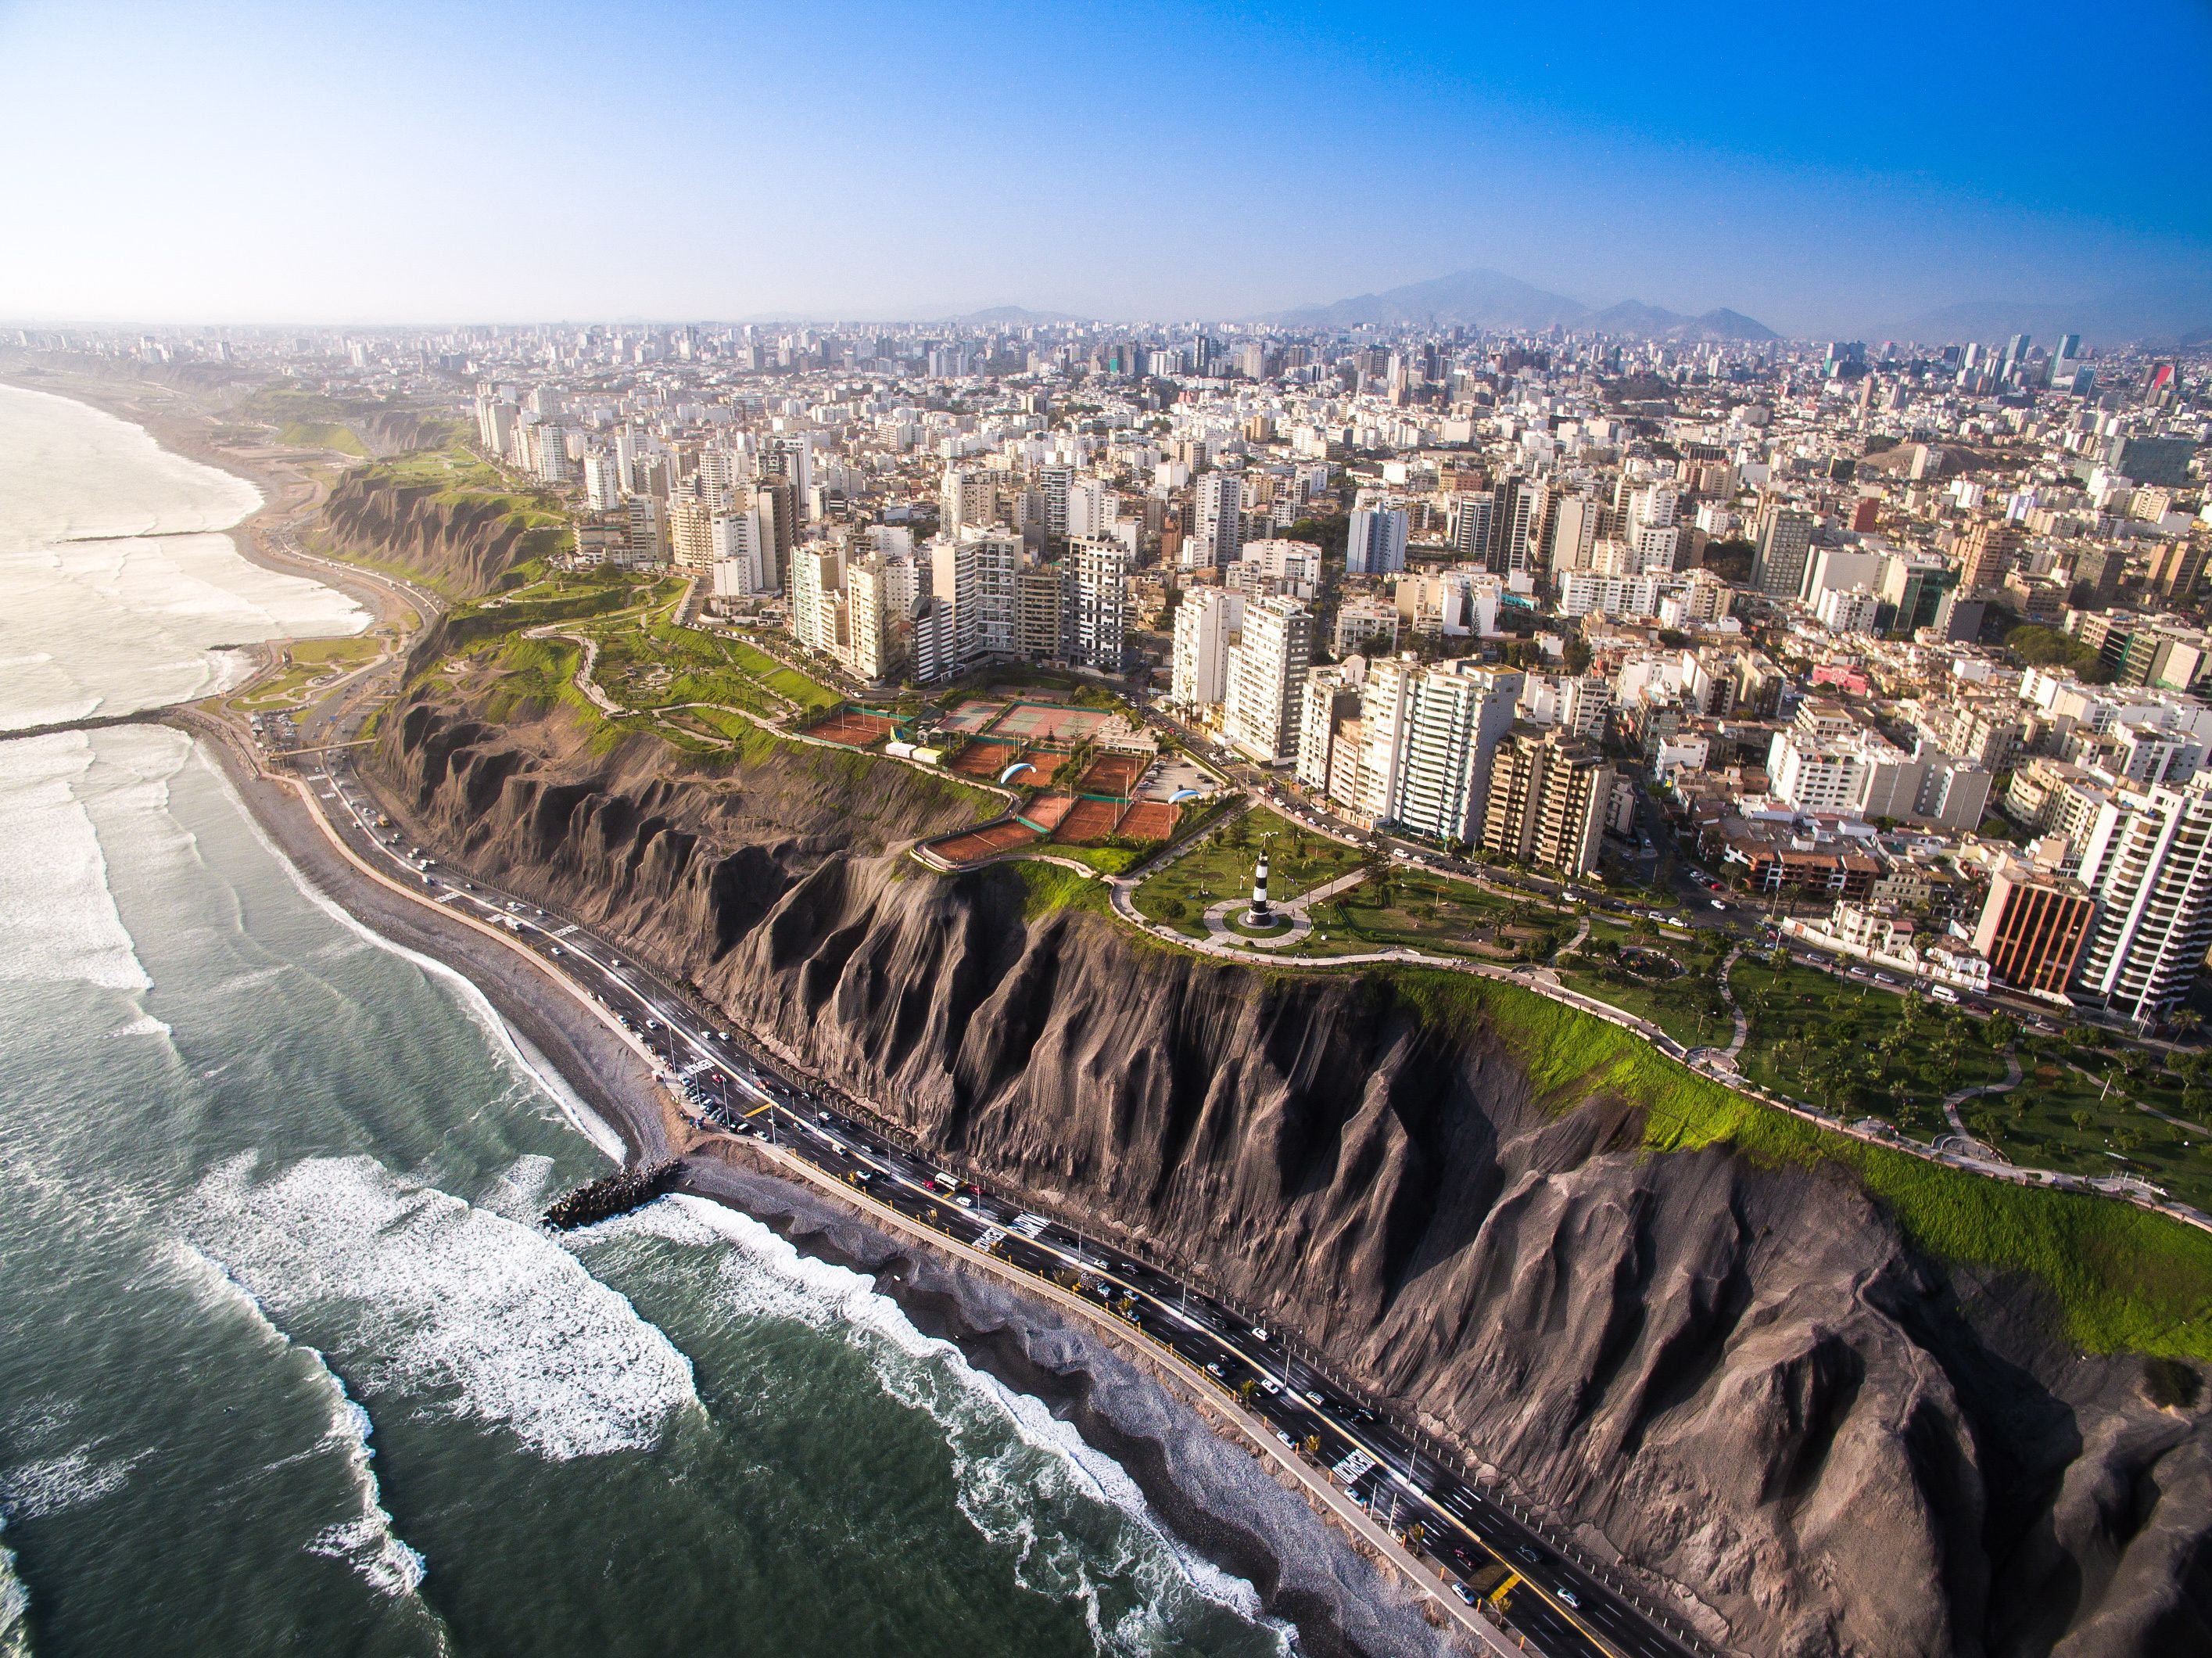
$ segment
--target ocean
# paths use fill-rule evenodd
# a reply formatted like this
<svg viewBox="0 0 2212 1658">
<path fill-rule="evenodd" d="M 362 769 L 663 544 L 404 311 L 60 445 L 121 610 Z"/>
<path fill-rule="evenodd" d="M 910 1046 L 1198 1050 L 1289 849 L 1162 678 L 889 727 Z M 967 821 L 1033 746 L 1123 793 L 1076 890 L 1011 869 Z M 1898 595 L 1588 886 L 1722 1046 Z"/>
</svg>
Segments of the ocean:
<svg viewBox="0 0 2212 1658">
<path fill-rule="evenodd" d="M 605 1131 L 464 979 L 367 933 L 278 856 L 206 754 L 167 728 L 123 727 L 0 744 L 0 1658 L 159 1658 L 161 1654 L 1275 1654 L 1293 1643 L 1253 1591 L 1174 1539 L 1119 1465 L 916 1326 L 866 1276 L 808 1258 L 758 1222 L 687 1197 L 560 1239 L 532 1223 L 549 1195 L 606 1168 Z M 248 564 L 223 533 L 258 504 L 251 485 L 160 449 L 138 430 L 73 403 L 0 387 L 0 729 L 161 705 L 231 683 L 252 640 L 358 631 L 368 619 L 342 594 Z"/>
</svg>

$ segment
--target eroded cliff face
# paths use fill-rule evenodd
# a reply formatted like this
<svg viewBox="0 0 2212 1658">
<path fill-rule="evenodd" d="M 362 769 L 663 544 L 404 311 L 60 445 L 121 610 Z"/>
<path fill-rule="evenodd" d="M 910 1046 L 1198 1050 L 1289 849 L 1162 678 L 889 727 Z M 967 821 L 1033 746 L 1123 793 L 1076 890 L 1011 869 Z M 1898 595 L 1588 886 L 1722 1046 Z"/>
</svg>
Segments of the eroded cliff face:
<svg viewBox="0 0 2212 1658">
<path fill-rule="evenodd" d="M 2212 1434 L 2204 1402 L 2160 1409 L 2145 1397 L 2142 1362 L 2069 1353 L 2030 1289 L 1966 1278 L 1918 1255 L 1841 1172 L 1759 1168 L 1729 1151 L 1647 1155 L 1632 1103 L 1574 1090 L 1543 1098 L 1491 1023 L 1425 1014 L 1397 982 L 1231 969 L 1134 942 L 1104 917 L 1075 910 L 1025 920 L 1020 879 L 1003 868 L 940 881 L 885 854 L 932 817 L 882 778 L 841 800 L 836 782 L 778 763 L 728 783 L 668 782 L 644 753 L 593 762 L 553 726 L 493 728 L 417 706 L 380 753 L 388 783 L 432 835 L 483 873 L 580 912 L 697 984 L 729 1011 L 942 1149 L 1293 1322 L 1377 1392 L 1408 1404 L 1468 1455 L 1718 1614 L 1731 1649 L 1779 1655 L 2212 1651 Z"/>
<path fill-rule="evenodd" d="M 528 527 L 509 509 L 493 498 L 444 498 L 428 487 L 404 487 L 376 479 L 373 473 L 353 472 L 337 480 L 322 509 L 321 529 L 337 552 L 396 561 L 468 597 L 489 592 L 509 569 L 545 548 L 546 531 Z"/>
</svg>

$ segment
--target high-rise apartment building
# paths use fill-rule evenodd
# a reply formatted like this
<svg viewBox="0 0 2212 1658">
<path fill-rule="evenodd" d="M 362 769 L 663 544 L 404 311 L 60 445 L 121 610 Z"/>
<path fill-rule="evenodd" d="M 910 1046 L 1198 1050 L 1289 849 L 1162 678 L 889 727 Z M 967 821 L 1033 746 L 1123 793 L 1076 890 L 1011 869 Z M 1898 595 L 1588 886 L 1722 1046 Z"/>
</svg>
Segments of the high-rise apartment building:
<svg viewBox="0 0 2212 1658">
<path fill-rule="evenodd" d="M 1478 833 L 1495 749 L 1511 727 L 1522 680 L 1520 674 L 1461 665 L 1460 671 L 1431 668 L 1413 678 L 1397 790 L 1389 818 L 1407 831 L 1448 841 L 1474 839 Z"/>
<path fill-rule="evenodd" d="M 1494 535 L 1497 501 L 1494 491 L 1463 491 L 1454 496 L 1448 521 L 1447 539 L 1455 553 L 1462 560 L 1487 563 Z"/>
<path fill-rule="evenodd" d="M 1267 597 L 1247 601 L 1240 643 L 1229 652 L 1224 733 L 1231 746 L 1267 765 L 1295 754 L 1300 696 L 1311 662 L 1316 619 L 1301 602 L 1281 597 Z"/>
<path fill-rule="evenodd" d="M 1794 600 L 1802 597 L 1808 566 L 1815 519 L 1811 511 L 1771 502 L 1759 511 L 1756 526 L 1751 585 L 1765 596 L 1779 600 Z"/>
<path fill-rule="evenodd" d="M 1069 654 L 1069 614 L 1068 572 L 1061 564 L 1038 562 L 1024 565 L 1017 573 L 1016 654 L 1026 661 L 1054 661 L 1066 660 Z"/>
<path fill-rule="evenodd" d="M 1589 569 L 1604 510 L 1599 503 L 1588 496 L 1563 495 L 1555 501 L 1547 555 L 1550 568 L 1555 571 L 1571 571 Z"/>
<path fill-rule="evenodd" d="M 2002 520 L 1984 518 L 1977 521 L 1968 530 L 1961 544 L 1959 590 L 1968 594 L 1993 592 L 2002 587 L 2005 576 L 2019 566 L 2027 539 L 2019 526 Z"/>
<path fill-rule="evenodd" d="M 1075 479 L 1066 488 L 1064 512 L 1066 535 L 1071 540 L 1103 539 L 1112 536 L 1119 515 L 1119 497 L 1109 485 L 1097 479 Z M 1048 501 L 1048 521 L 1049 525 L 1049 504 Z"/>
<path fill-rule="evenodd" d="M 962 669 L 988 657 L 1016 655 L 1018 610 L 1018 578 L 1021 566 L 1022 542 L 1017 535 L 965 530 L 957 536 L 938 539 L 930 545 L 932 594 L 951 607 L 952 654 Z"/>
<path fill-rule="evenodd" d="M 1170 699 L 1179 708 L 1188 710 L 1218 705 L 1225 700 L 1227 665 L 1231 636 L 1243 627 L 1243 600 L 1240 595 L 1210 587 L 1186 588 L 1175 613 Z"/>
<path fill-rule="evenodd" d="M 1243 542 L 1243 527 L 1241 475 L 1212 471 L 1201 476 L 1195 485 L 1192 527 L 1182 545 L 1180 559 L 1184 568 L 1222 567 L 1237 559 Z"/>
<path fill-rule="evenodd" d="M 1129 576 L 1133 563 L 1128 549 L 1118 540 L 1085 539 L 1073 542 L 1068 557 L 1073 570 L 1073 658 L 1079 663 L 1119 674 L 1123 666 L 1129 603 Z"/>
<path fill-rule="evenodd" d="M 978 469 L 948 466 L 939 492 L 939 531 L 945 535 L 956 535 L 963 528 L 985 528 L 995 522 L 997 519 L 997 489 L 990 475 Z"/>
<path fill-rule="evenodd" d="M 1553 868 L 1570 875 L 1587 875 L 1597 866 L 1606 809 L 1611 795 L 1612 773 L 1596 747 L 1557 732 L 1513 728 L 1495 749 L 1483 812 L 1480 845 L 1493 856 Z"/>
<path fill-rule="evenodd" d="M 619 469 L 616 458 L 604 450 L 595 449 L 587 454 L 581 465 L 587 505 L 594 512 L 611 512 L 619 507 L 623 495 Z"/>
<path fill-rule="evenodd" d="M 2186 994 L 2212 943 L 2212 772 L 2200 773 L 2182 788 L 2117 789 L 2101 803 L 2083 841 L 2078 878 L 2098 900 L 2098 918 L 2076 976 L 2075 989 L 2146 1028 L 2158 1024 Z"/>
<path fill-rule="evenodd" d="M 917 595 L 917 572 L 912 560 L 875 553 L 851 566 L 847 579 L 848 615 L 847 665 L 858 679 L 874 683 L 895 683 L 911 659 L 912 615 Z"/>
<path fill-rule="evenodd" d="M 1397 574 L 1404 570 L 1409 515 L 1402 505 L 1378 501 L 1359 504 L 1349 514 L 1346 567 L 1347 576 Z"/>
</svg>

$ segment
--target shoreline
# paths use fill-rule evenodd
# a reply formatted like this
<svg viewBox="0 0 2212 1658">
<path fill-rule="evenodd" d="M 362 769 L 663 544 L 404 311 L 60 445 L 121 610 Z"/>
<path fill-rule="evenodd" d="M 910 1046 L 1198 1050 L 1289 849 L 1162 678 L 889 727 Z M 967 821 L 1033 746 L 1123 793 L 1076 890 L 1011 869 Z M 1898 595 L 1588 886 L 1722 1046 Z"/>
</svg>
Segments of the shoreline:
<svg viewBox="0 0 2212 1658">
<path fill-rule="evenodd" d="M 1039 1292 L 997 1281 L 945 1245 L 895 1234 L 860 1206 L 763 1164 L 752 1144 L 732 1141 L 692 1158 L 678 1192 L 750 1216 L 809 1256 L 870 1276 L 924 1335 L 950 1341 L 974 1368 L 1012 1391 L 1037 1398 L 1091 1447 L 1121 1464 L 1174 1542 L 1253 1586 L 1264 1615 L 1297 1626 L 1299 1651 L 1323 1658 L 1475 1650 L 1433 1588 L 1409 1587 L 1373 1545 L 1267 1467 L 1264 1457 L 1206 1419 L 1201 1404 L 1150 1354 L 1084 1321 L 1067 1319 Z M 194 709 L 147 718 L 185 730 L 207 749 L 260 831 L 298 876 L 387 942 L 430 958 L 464 977 L 637 1158 L 674 1155 L 664 1094 L 646 1061 L 574 992 L 550 981 L 533 959 L 410 895 L 386 890 L 358 872 L 329 843 L 291 783 L 263 773 L 219 722 Z"/>
<path fill-rule="evenodd" d="M 1036 1399 L 1127 1472 L 1172 1545 L 1250 1584 L 1264 1617 L 1295 1626 L 1299 1650 L 1328 1658 L 1468 1650 L 1471 1637 L 1434 1587 L 1406 1582 L 1404 1570 L 1283 1472 L 1268 1470 L 1266 1448 L 1240 1444 L 1235 1428 L 1206 1420 L 1204 1400 L 1151 1356 L 1085 1319 L 1070 1319 L 1040 1294 L 993 1278 L 946 1246 L 896 1235 L 858 1205 L 757 1161 L 753 1147 L 732 1143 L 695 1161 L 682 1191 L 755 1219 L 807 1255 L 868 1275 L 924 1335 L 946 1341 L 998 1386 Z M 646 1060 L 576 993 L 497 938 L 477 936 L 459 918 L 367 878 L 330 843 L 299 783 L 266 772 L 234 725 L 196 703 L 116 717 L 114 723 L 168 724 L 207 752 L 261 837 L 295 878 L 386 942 L 456 973 L 635 1157 L 671 1154 L 669 1106 Z M 233 452 L 208 440 L 205 415 L 179 393 L 159 417 L 118 387 L 73 375 L 25 375 L 10 367 L 0 381 L 81 402 L 146 430 L 164 448 L 252 483 L 263 504 L 223 531 L 245 560 L 343 591 L 372 613 L 372 626 L 422 607 L 373 572 L 292 556 L 272 543 L 271 527 L 297 524 L 325 491 L 301 460 Z M 264 671 L 288 640 L 254 643 Z"/>
</svg>

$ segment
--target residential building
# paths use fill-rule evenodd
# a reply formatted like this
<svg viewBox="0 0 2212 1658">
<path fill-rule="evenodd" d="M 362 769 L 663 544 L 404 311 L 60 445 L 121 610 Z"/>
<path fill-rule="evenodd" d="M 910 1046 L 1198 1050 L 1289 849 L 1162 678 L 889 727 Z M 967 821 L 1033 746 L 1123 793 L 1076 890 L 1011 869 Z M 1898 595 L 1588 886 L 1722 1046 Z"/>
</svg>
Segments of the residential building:
<svg viewBox="0 0 2212 1658">
<path fill-rule="evenodd" d="M 1231 637 L 1243 625 L 1244 601 L 1241 596 L 1211 586 L 1185 588 L 1174 615 L 1170 699 L 1180 709 L 1189 711 L 1221 705 L 1226 696 L 1228 654 Z"/>
<path fill-rule="evenodd" d="M 1995 872 L 1973 937 L 1974 950 L 1988 960 L 1994 978 L 2016 989 L 2044 996 L 2061 997 L 2072 978 L 2096 915 L 2095 901 L 2078 883 L 2008 858 Z"/>
<path fill-rule="evenodd" d="M 1516 726 L 1495 749 L 1481 820 L 1480 845 L 1494 856 L 1550 867 L 1570 875 L 1587 875 L 1597 867 L 1605 811 L 1611 795 L 1612 776 L 1601 752 L 1593 745 L 1553 732 Z"/>
<path fill-rule="evenodd" d="M 1073 658 L 1078 663 L 1118 674 L 1122 670 L 1129 607 L 1129 578 L 1133 561 L 1127 547 L 1118 540 L 1079 539 L 1073 542 L 1067 559 L 1073 568 Z"/>
<path fill-rule="evenodd" d="M 1301 602 L 1285 598 L 1270 596 L 1247 603 L 1240 643 L 1229 652 L 1223 734 L 1232 747 L 1266 765 L 1293 757 L 1297 739 L 1300 698 L 1313 654 L 1315 619 Z"/>
<path fill-rule="evenodd" d="M 2186 994 L 2212 943 L 2212 773 L 2201 773 L 2183 788 L 2117 789 L 2102 805 L 2087 832 L 2078 877 L 2099 902 L 2098 919 L 2076 976 L 2075 991 L 2147 1028 L 2160 1024 Z"/>
<path fill-rule="evenodd" d="M 1793 600 L 1802 596 L 1816 521 L 1813 514 L 1803 509 L 1771 502 L 1761 509 L 1757 520 L 1751 585 L 1764 595 L 1778 600 Z"/>
</svg>

